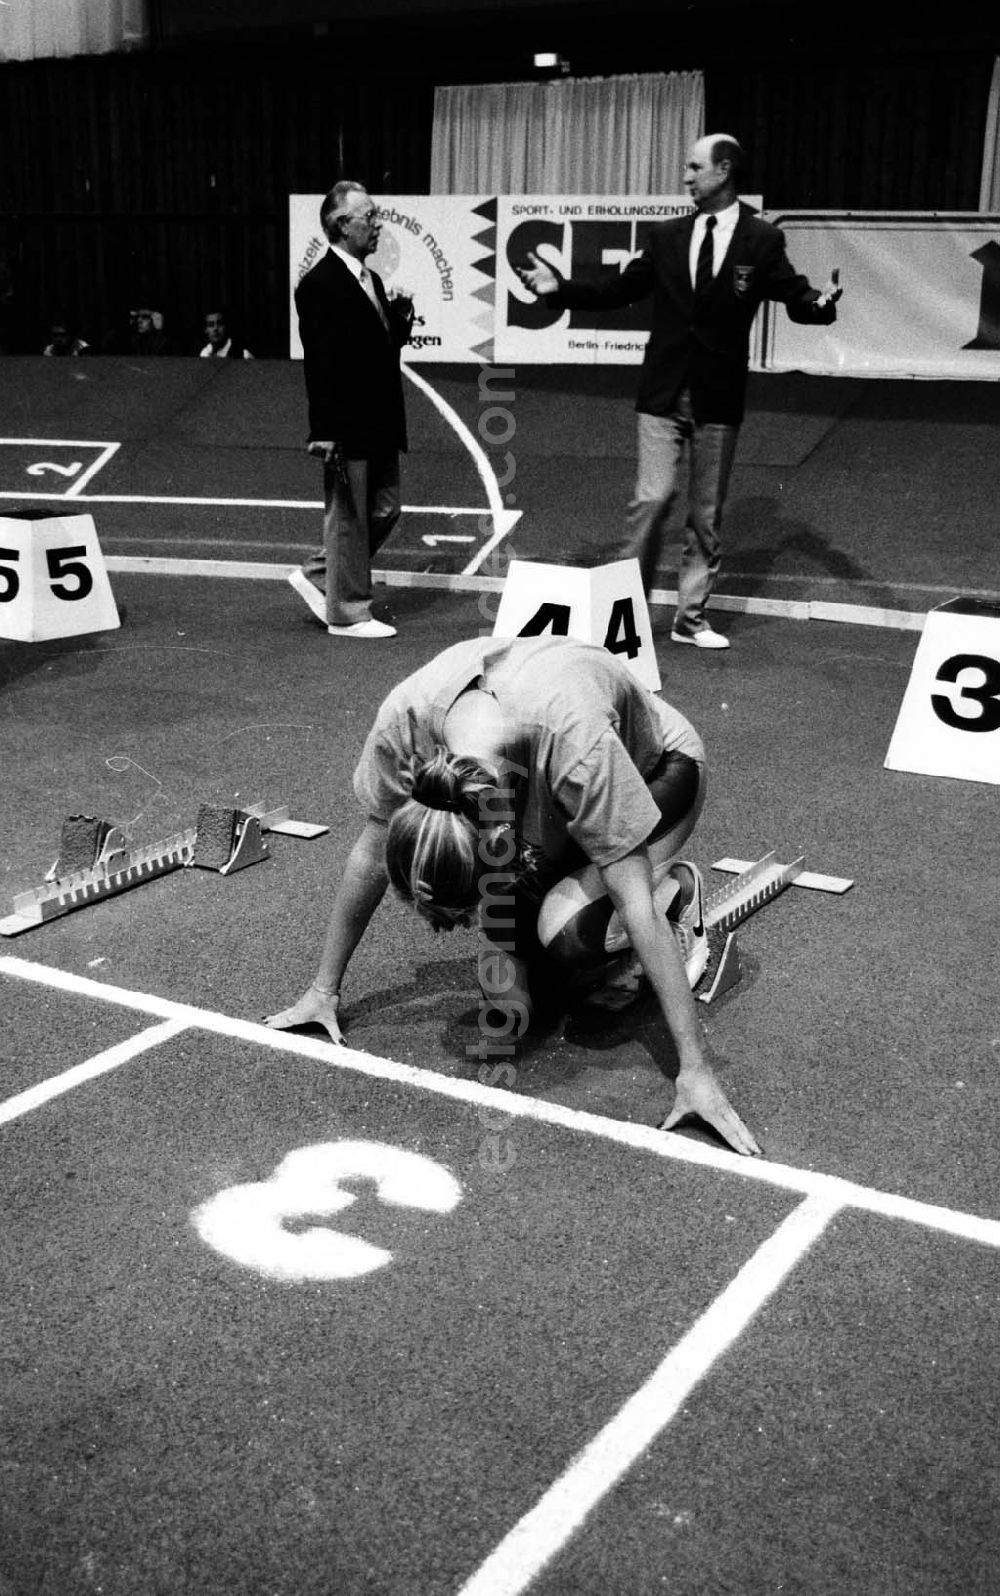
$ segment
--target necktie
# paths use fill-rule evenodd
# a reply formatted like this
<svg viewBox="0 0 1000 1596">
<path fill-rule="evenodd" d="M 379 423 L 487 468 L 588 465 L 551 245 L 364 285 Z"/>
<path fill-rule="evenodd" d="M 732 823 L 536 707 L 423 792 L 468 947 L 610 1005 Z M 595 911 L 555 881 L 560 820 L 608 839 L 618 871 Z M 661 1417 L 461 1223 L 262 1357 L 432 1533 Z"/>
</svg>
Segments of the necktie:
<svg viewBox="0 0 1000 1596">
<path fill-rule="evenodd" d="M 384 328 L 388 329 L 388 323 L 386 315 L 377 294 L 370 274 L 363 264 L 360 269 L 360 282 L 367 296 L 377 312 Z"/>
<path fill-rule="evenodd" d="M 696 262 L 695 285 L 695 298 L 700 301 L 706 296 L 712 285 L 713 279 L 713 234 L 717 218 L 713 215 L 708 215 L 705 220 L 705 227 Z"/>
</svg>

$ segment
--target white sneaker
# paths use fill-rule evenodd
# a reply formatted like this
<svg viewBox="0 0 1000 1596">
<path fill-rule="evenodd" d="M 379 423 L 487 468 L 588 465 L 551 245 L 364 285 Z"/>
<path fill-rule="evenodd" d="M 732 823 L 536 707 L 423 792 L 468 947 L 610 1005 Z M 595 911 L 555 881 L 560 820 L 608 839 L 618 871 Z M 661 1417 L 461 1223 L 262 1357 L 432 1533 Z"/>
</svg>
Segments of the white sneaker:
<svg viewBox="0 0 1000 1596">
<path fill-rule="evenodd" d="M 374 618 L 343 626 L 327 625 L 328 635 L 361 638 L 388 638 L 396 635 L 396 628 Z"/>
<path fill-rule="evenodd" d="M 297 569 L 289 573 L 287 579 L 290 584 L 303 600 L 317 619 L 326 624 L 326 597 L 320 590 L 302 571 Z"/>
<path fill-rule="evenodd" d="M 677 860 L 668 866 L 658 865 L 654 871 L 653 901 L 656 912 L 665 916 L 678 942 L 691 988 L 695 987 L 703 975 L 708 962 L 709 950 L 703 915 L 703 886 L 700 870 L 688 861 Z M 605 953 L 623 955 L 621 964 L 605 983 L 614 986 L 625 984 L 641 969 L 636 955 L 631 955 L 634 963 L 630 969 L 626 956 L 632 949 L 624 925 L 616 911 L 610 919 L 605 938 Z M 620 974 L 629 971 L 623 984 Z M 608 1003 L 599 1005 L 604 1007 L 619 1006 Z"/>
<path fill-rule="evenodd" d="M 688 644 L 700 649 L 721 650 L 728 649 L 730 645 L 729 639 L 718 633 L 710 625 L 706 624 L 693 633 L 688 634 L 679 632 L 675 629 L 671 629 L 670 640 L 675 643 Z"/>
<path fill-rule="evenodd" d="M 708 963 L 709 951 L 707 934 L 704 923 L 702 878 L 699 869 L 691 862 L 676 860 L 670 871 L 681 890 L 678 898 L 668 913 L 668 919 L 678 943 L 688 976 L 689 984 L 693 990 L 701 978 Z"/>
</svg>

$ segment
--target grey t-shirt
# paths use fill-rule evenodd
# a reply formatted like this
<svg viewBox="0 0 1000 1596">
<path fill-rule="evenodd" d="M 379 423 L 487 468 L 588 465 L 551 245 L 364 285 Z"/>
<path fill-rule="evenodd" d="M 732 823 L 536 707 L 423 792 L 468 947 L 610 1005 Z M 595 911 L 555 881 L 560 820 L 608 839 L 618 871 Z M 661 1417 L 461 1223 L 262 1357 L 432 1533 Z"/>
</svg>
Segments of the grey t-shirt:
<svg viewBox="0 0 1000 1596">
<path fill-rule="evenodd" d="M 553 866 L 578 849 L 597 866 L 613 863 L 647 840 L 661 818 L 645 784 L 666 750 L 682 752 L 703 766 L 705 749 L 686 717 L 638 682 L 623 662 L 601 647 L 566 638 L 546 636 L 535 638 L 478 638 L 451 646 L 395 687 L 382 704 L 354 774 L 354 790 L 366 813 L 385 822 L 410 795 L 403 773 L 412 754 L 429 759 L 444 741 L 444 719 L 463 690 L 476 684 L 495 696 L 509 730 L 508 757 L 527 777 L 517 784 L 517 835 Z"/>
</svg>

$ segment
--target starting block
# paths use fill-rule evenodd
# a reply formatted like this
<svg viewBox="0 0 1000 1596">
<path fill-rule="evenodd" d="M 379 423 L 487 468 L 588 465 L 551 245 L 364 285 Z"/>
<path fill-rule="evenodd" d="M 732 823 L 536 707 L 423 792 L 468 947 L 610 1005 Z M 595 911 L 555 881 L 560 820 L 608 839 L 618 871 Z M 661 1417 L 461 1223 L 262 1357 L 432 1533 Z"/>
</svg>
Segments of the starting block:
<svg viewBox="0 0 1000 1596">
<path fill-rule="evenodd" d="M 13 936 L 172 871 L 190 866 L 210 869 L 226 876 L 271 856 L 261 833 L 273 830 L 310 838 L 326 833 L 329 827 L 290 820 L 287 807 L 266 811 L 263 804 L 240 810 L 202 805 L 196 827 L 135 849 L 127 846 L 124 833 L 112 823 L 90 816 L 69 816 L 62 825 L 59 857 L 45 878 L 45 884 L 14 897 L 12 914 L 0 921 L 0 935 Z"/>
<path fill-rule="evenodd" d="M 716 862 L 713 869 L 738 872 L 737 879 L 719 887 L 706 899 L 704 919 L 710 946 L 710 961 L 696 994 L 699 1001 L 709 1003 L 736 985 L 742 976 L 742 967 L 734 929 L 765 903 L 774 899 L 791 884 L 842 894 L 854 884 L 848 879 L 812 874 L 803 870 L 804 855 L 787 864 L 779 863 L 773 850 L 755 863 L 727 858 Z"/>
<path fill-rule="evenodd" d="M 271 857 L 263 839 L 259 817 L 245 811 L 204 805 L 198 811 L 195 837 L 190 864 L 195 867 L 215 870 L 224 876 Z"/>
<path fill-rule="evenodd" d="M 708 1004 L 735 986 L 742 979 L 742 967 L 735 932 L 728 932 L 717 960 L 713 955 L 710 938 L 710 960 L 695 995 L 699 1001 Z"/>
<path fill-rule="evenodd" d="M 715 928 L 727 932 L 731 931 L 764 904 L 774 898 L 801 873 L 804 860 L 804 855 L 787 865 L 778 863 L 775 852 L 771 852 L 742 872 L 735 881 L 723 885 L 708 897 L 705 904 L 705 925 L 708 930 Z"/>
<path fill-rule="evenodd" d="M 0 636 L 17 641 L 42 641 L 119 628 L 120 619 L 91 515 L 52 515 L 49 511 L 23 510 L 0 517 Z"/>
</svg>

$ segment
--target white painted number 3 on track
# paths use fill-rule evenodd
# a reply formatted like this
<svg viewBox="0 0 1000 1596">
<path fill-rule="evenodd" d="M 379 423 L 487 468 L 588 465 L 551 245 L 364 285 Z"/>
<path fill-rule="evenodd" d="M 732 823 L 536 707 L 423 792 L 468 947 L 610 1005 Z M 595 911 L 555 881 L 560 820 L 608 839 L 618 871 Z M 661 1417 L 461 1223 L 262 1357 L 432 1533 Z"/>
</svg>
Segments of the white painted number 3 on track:
<svg viewBox="0 0 1000 1596">
<path fill-rule="evenodd" d="M 341 1183 L 360 1180 L 374 1183 L 379 1200 L 390 1206 L 447 1214 L 461 1201 L 462 1187 L 446 1168 L 424 1156 L 377 1142 L 341 1141 L 303 1147 L 285 1157 L 268 1180 L 229 1187 L 204 1203 L 192 1215 L 192 1221 L 202 1240 L 219 1253 L 269 1278 L 290 1281 L 353 1279 L 383 1267 L 392 1262 L 392 1253 L 359 1237 L 324 1224 L 304 1225 L 305 1220 L 325 1220 L 353 1206 L 358 1197 Z"/>
</svg>

